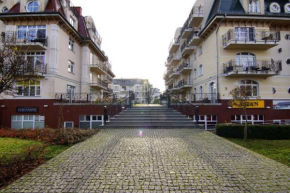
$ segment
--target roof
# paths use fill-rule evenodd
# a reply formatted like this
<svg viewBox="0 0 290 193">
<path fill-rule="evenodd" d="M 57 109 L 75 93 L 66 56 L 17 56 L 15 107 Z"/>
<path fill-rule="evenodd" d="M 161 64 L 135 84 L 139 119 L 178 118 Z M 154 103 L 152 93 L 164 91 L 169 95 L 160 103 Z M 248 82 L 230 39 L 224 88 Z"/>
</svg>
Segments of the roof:
<svg viewBox="0 0 290 193">
<path fill-rule="evenodd" d="M 59 2 L 59 0 L 49 0 L 45 8 L 45 11 L 57 11 L 61 13 L 61 14 L 65 16 L 64 11 L 62 6 L 60 2 Z M 58 10 L 57 8 L 56 1 L 58 1 L 59 3 L 61 6 Z"/>
<path fill-rule="evenodd" d="M 285 14 L 284 7 L 286 3 L 289 3 L 289 0 L 274 0 L 276 1 L 270 0 L 264 0 L 265 4 L 265 14 L 268 15 L 283 15 Z M 270 10 L 270 4 L 274 2 L 277 3 L 280 5 L 281 13 L 271 13 Z M 286 15 L 289 16 L 289 13 Z"/>
<path fill-rule="evenodd" d="M 242 6 L 239 0 L 216 0 L 213 5 L 208 18 L 207 20 L 207 24 L 216 14 L 245 14 L 245 11 Z"/>
<path fill-rule="evenodd" d="M 19 13 L 20 11 L 20 3 L 16 3 L 8 12 L 9 13 Z"/>
<path fill-rule="evenodd" d="M 86 26 L 85 18 L 83 16 L 79 16 L 78 26 L 78 30 L 81 36 L 84 37 L 88 38 L 90 37 Z"/>
</svg>

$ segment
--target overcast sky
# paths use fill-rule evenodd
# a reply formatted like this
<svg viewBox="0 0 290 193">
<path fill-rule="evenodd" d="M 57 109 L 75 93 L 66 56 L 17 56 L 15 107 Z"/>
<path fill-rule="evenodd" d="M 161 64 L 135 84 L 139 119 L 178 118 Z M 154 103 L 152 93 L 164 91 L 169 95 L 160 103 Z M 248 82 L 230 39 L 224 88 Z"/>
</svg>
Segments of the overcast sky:
<svg viewBox="0 0 290 193">
<path fill-rule="evenodd" d="M 149 79 L 149 82 L 162 91 L 165 89 L 165 84 L 163 79 L 163 75 L 166 69 L 164 64 L 168 56 L 168 48 L 177 27 L 182 27 L 188 16 L 195 0 L 72 0 L 74 6 L 82 6 L 84 16 L 92 16 L 95 22 L 96 27 L 102 38 L 102 48 L 108 56 L 113 66 L 113 71 L 117 78 L 140 78 Z"/>
</svg>

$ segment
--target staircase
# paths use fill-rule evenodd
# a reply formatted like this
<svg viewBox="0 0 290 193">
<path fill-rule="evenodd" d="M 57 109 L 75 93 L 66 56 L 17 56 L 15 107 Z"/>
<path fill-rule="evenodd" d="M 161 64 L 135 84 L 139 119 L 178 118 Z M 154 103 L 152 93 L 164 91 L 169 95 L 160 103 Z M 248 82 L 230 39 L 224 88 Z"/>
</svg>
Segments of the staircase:
<svg viewBox="0 0 290 193">
<path fill-rule="evenodd" d="M 140 128 L 138 127 L 147 128 L 199 128 L 192 120 L 183 115 L 177 111 L 160 106 L 147 106 L 142 107 L 135 107 L 126 110 L 122 112 L 118 115 L 113 118 L 108 122 L 104 128 Z"/>
</svg>

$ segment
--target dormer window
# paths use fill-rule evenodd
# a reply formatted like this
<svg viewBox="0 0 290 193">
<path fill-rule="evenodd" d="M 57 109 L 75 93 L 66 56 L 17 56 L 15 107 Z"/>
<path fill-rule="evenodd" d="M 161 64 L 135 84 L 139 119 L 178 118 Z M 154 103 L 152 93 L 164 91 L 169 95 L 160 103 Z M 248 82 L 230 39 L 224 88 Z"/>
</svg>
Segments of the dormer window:
<svg viewBox="0 0 290 193">
<path fill-rule="evenodd" d="M 285 14 L 286 13 L 290 13 L 290 3 L 286 3 L 284 7 Z"/>
<path fill-rule="evenodd" d="M 26 7 L 26 10 L 29 12 L 35 12 L 39 11 L 40 5 L 38 1 L 32 1 L 28 2 L 28 3 Z"/>
<path fill-rule="evenodd" d="M 249 3 L 249 13 L 259 13 L 260 12 L 259 5 L 259 1 L 257 0 L 250 0 Z"/>
<path fill-rule="evenodd" d="M 2 9 L 2 13 L 5 13 L 9 11 L 9 10 L 5 5 Z"/>
<path fill-rule="evenodd" d="M 75 27 L 75 24 L 76 22 L 72 16 L 71 15 L 69 22 L 70 20 L 70 24 L 74 27 Z"/>
</svg>

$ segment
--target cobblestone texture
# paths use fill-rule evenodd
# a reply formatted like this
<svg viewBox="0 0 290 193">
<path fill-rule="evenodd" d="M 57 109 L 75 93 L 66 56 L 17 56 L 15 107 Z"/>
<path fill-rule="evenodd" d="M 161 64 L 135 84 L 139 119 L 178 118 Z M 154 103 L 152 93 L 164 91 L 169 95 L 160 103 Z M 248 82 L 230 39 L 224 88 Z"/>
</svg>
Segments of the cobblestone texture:
<svg viewBox="0 0 290 193">
<path fill-rule="evenodd" d="M 137 129 L 120 130 L 103 130 L 92 138 L 69 149 L 50 161 L 29 173 L 6 188 L 2 192 L 118 192 L 130 192 L 135 193 L 144 192 L 211 192 L 232 192 L 236 193 L 249 192 L 290 192 L 290 168 L 284 165 L 247 150 L 210 133 L 199 130 L 181 129 L 174 129 L 143 130 L 143 137 Z"/>
</svg>

